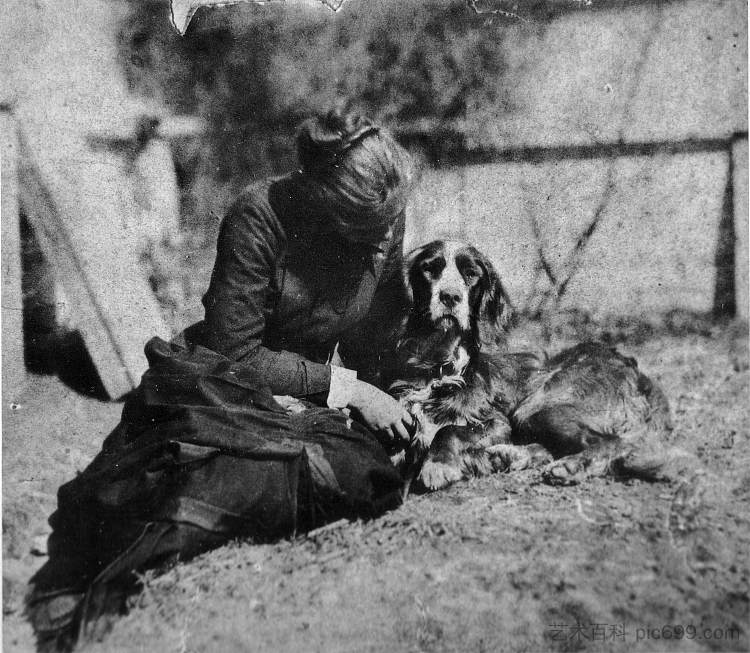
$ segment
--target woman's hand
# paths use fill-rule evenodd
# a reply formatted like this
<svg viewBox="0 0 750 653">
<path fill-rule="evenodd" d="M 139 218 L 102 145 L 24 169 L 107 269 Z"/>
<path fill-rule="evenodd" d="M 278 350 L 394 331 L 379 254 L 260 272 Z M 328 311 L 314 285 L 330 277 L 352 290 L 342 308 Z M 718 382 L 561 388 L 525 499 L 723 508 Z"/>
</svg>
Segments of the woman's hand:
<svg viewBox="0 0 750 653">
<path fill-rule="evenodd" d="M 357 380 L 353 389 L 349 407 L 354 412 L 354 416 L 377 435 L 383 444 L 400 444 L 402 447 L 409 443 L 416 427 L 416 422 L 413 416 L 392 397 L 374 386 L 362 381 Z"/>
</svg>

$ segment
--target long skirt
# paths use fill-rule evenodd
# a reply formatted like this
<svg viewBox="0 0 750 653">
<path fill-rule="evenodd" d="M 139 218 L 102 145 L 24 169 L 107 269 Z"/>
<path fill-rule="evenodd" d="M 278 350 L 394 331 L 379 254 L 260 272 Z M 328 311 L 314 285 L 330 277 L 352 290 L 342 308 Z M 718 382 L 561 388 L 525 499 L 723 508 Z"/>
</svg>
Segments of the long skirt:
<svg viewBox="0 0 750 653">
<path fill-rule="evenodd" d="M 292 414 L 279 405 L 255 373 L 205 348 L 186 349 L 154 338 L 145 347 L 150 366 L 141 383 L 124 405 L 121 421 L 105 441 L 101 451 L 82 473 L 59 489 L 57 509 L 50 518 L 49 560 L 33 578 L 28 609 L 41 649 L 70 649 L 79 637 L 91 635 L 101 617 L 121 609 L 136 580 L 136 572 L 185 559 L 239 537 L 259 542 L 292 535 L 340 518 L 371 518 L 399 505 L 401 480 L 381 445 L 370 432 L 336 410 L 314 407 Z"/>
</svg>

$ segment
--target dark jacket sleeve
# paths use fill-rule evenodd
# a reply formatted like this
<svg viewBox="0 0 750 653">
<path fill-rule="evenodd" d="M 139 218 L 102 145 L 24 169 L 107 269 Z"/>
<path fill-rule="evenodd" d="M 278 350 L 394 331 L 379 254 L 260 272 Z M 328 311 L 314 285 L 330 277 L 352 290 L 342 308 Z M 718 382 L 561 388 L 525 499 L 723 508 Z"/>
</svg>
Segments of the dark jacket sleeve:
<svg viewBox="0 0 750 653">
<path fill-rule="evenodd" d="M 307 397 L 324 402 L 330 387 L 330 369 L 327 365 L 310 361 L 299 355 L 288 351 L 273 351 L 262 345 L 266 322 L 268 302 L 274 292 L 277 266 L 284 247 L 284 233 L 270 207 L 260 191 L 248 191 L 232 206 L 223 221 L 218 238 L 216 260 L 209 288 L 203 299 L 205 314 L 201 339 L 205 346 L 233 360 L 252 367 L 268 384 L 273 393 Z"/>
<path fill-rule="evenodd" d="M 384 371 L 392 366 L 391 355 L 395 353 L 396 345 L 409 309 L 410 303 L 405 291 L 403 280 L 403 244 L 405 228 L 405 216 L 403 212 L 394 225 L 394 233 L 381 276 L 368 313 L 339 343 L 339 354 L 345 366 L 358 371 L 358 377 L 363 380 L 381 386 L 381 377 Z"/>
</svg>

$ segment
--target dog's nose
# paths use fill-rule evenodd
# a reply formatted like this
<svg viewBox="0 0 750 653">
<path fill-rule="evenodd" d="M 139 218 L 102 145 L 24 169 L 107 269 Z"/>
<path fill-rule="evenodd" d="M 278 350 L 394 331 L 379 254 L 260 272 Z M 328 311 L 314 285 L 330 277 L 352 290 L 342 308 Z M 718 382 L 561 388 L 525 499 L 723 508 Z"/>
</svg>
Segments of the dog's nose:
<svg viewBox="0 0 750 653">
<path fill-rule="evenodd" d="M 440 291 L 439 296 L 440 302 L 449 308 L 453 308 L 456 305 L 461 301 L 461 294 L 459 290 L 455 289 L 445 289 Z"/>
</svg>

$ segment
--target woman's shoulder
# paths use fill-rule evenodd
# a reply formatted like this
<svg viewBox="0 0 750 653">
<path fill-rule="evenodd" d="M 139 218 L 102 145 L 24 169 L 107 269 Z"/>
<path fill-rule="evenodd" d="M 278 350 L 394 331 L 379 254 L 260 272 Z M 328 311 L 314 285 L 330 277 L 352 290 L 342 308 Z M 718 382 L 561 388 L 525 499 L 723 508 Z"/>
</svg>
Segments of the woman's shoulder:
<svg viewBox="0 0 750 653">
<path fill-rule="evenodd" d="M 232 203 L 227 214 L 238 213 L 245 213 L 254 212 L 263 214 L 267 214 L 272 217 L 274 213 L 269 200 L 269 190 L 274 181 L 270 179 L 263 179 L 259 180 L 255 180 L 245 186 Z"/>
<path fill-rule="evenodd" d="M 229 208 L 223 220 L 222 231 L 243 234 L 251 238 L 270 236 L 281 240 L 285 239 L 284 229 L 278 215 L 272 206 L 269 197 L 269 192 L 274 182 L 271 178 L 250 182 L 239 194 Z"/>
</svg>

